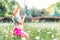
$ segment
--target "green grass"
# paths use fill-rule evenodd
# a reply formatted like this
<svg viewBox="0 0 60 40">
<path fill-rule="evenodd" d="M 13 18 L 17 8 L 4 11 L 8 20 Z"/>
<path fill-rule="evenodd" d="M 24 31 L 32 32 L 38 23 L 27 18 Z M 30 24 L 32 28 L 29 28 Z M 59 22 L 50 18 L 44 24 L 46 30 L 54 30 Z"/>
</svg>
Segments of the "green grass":
<svg viewBox="0 0 60 40">
<path fill-rule="evenodd" d="M 53 22 L 49 23 L 48 22 L 46 23 L 42 23 L 44 22 L 40 23 L 24 23 L 24 28 L 25 30 L 24 31 L 28 33 L 30 35 L 30 39 L 28 40 L 60 40 L 60 28 L 59 30 L 60 23 L 55 23 L 57 22 L 51 23 Z M 13 24 L 11 23 L 0 23 L 0 40 L 21 40 L 21 38 L 16 36 L 12 35 L 13 28 Z"/>
</svg>

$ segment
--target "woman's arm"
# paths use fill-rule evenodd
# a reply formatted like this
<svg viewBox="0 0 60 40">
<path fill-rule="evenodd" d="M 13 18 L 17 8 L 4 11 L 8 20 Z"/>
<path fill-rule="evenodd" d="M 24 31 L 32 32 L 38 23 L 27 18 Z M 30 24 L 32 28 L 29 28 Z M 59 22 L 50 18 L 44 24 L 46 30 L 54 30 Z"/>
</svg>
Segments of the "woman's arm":
<svg viewBox="0 0 60 40">
<path fill-rule="evenodd" d="M 17 19 L 18 24 L 23 24 L 26 16 L 26 14 L 24 14 L 23 19 L 19 19 L 21 20 Z"/>
<path fill-rule="evenodd" d="M 24 21 L 27 15 L 25 13 L 22 20 L 23 20 L 23 24 L 24 22 Z"/>
</svg>

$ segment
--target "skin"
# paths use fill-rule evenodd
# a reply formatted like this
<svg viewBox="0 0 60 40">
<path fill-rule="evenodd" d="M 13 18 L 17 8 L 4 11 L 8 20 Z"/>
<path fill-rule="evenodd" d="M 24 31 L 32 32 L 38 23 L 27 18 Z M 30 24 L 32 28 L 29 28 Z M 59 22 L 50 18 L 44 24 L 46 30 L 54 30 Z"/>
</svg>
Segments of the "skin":
<svg viewBox="0 0 60 40">
<path fill-rule="evenodd" d="M 24 28 L 19 26 L 23 25 L 26 15 L 25 13 L 23 16 L 23 19 L 19 20 L 21 21 L 17 21 L 18 23 L 18 28 L 19 28 L 23 29 Z M 18 12 L 20 12 L 22 8 L 20 7 L 16 7 L 18 8 L 15 8 L 13 12 L 12 17 L 18 14 L 20 13 Z M 21 17 L 21 16 L 20 15 L 20 17 Z"/>
<path fill-rule="evenodd" d="M 19 14 L 19 13 L 21 9 L 20 7 L 19 7 L 15 9 L 12 15 L 15 16 L 15 15 Z M 16 21 L 20 24 L 23 24 L 26 16 L 26 14 L 24 14 L 23 17 L 24 18 L 20 20 L 22 21 Z"/>
<path fill-rule="evenodd" d="M 19 21 L 17 21 L 18 23 L 18 28 L 23 29 L 21 30 L 25 30 L 23 28 L 23 24 L 26 16 L 28 15 L 24 14 L 23 17 L 24 18 Z M 19 13 L 22 8 L 20 7 L 16 7 L 18 8 L 14 9 L 12 16 L 12 17 L 18 15 L 16 14 L 20 14 Z M 28 38 L 25 39 L 28 40 Z M 20 15 L 20 17 L 21 17 L 21 16 Z"/>
</svg>

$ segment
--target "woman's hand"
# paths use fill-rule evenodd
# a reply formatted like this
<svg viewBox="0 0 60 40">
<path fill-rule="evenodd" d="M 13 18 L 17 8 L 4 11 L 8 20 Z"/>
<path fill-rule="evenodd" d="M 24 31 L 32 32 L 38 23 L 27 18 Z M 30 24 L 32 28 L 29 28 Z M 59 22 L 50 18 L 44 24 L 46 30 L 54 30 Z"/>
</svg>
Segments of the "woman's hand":
<svg viewBox="0 0 60 40">
<path fill-rule="evenodd" d="M 25 14 L 24 13 L 23 20 L 23 24 L 24 22 L 24 21 L 27 15 Z"/>
<path fill-rule="evenodd" d="M 23 18 L 24 18 L 28 15 L 24 14 Z"/>
</svg>

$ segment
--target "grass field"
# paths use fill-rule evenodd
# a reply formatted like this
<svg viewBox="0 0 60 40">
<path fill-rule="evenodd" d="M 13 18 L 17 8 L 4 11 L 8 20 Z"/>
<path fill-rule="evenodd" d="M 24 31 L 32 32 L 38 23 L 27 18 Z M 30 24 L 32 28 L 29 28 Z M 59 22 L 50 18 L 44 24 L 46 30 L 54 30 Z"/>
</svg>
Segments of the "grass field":
<svg viewBox="0 0 60 40">
<path fill-rule="evenodd" d="M 60 40 L 60 23 L 58 22 L 42 22 L 38 23 L 24 23 L 24 28 L 25 30 L 23 31 L 27 32 L 30 36 L 31 37 L 27 40 Z M 13 23 L 0 23 L 0 40 L 21 40 L 21 38 L 16 36 L 12 35 L 13 25 Z"/>
</svg>

